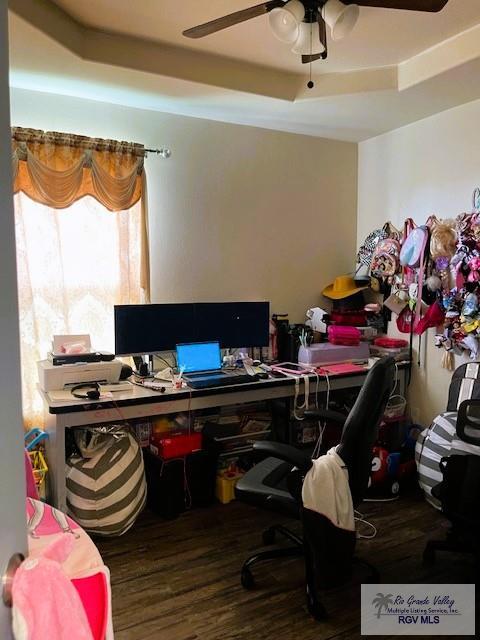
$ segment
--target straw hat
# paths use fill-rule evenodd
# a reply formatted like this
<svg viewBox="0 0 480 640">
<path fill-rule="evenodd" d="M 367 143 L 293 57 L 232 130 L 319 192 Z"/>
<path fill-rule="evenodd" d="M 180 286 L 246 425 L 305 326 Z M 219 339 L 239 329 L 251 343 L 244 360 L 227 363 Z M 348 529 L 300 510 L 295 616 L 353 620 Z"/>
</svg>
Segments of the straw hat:
<svg viewBox="0 0 480 640">
<path fill-rule="evenodd" d="M 354 294 L 367 288 L 367 286 L 362 286 L 358 287 L 352 277 L 348 275 L 343 275 L 335 278 L 334 282 L 328 286 L 322 291 L 322 295 L 331 299 L 336 300 L 342 299 L 354 295 Z"/>
</svg>

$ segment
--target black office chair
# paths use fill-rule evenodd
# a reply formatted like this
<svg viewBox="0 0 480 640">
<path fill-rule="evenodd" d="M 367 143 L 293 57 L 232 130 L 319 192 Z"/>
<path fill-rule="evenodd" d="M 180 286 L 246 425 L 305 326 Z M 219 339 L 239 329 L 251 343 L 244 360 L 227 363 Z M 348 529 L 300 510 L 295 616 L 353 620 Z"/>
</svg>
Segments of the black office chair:
<svg viewBox="0 0 480 640">
<path fill-rule="evenodd" d="M 367 490 L 371 470 L 372 448 L 377 436 L 378 427 L 393 387 L 395 375 L 395 364 L 393 358 L 383 358 L 376 363 L 369 372 L 348 418 L 336 412 L 325 410 L 306 412 L 306 417 L 316 419 L 327 418 L 344 424 L 337 452 L 345 463 L 349 474 L 349 483 L 354 506 L 358 505 Z M 311 457 L 306 452 L 282 443 L 262 441 L 254 444 L 255 451 L 269 456 L 247 472 L 237 485 L 236 494 L 238 499 L 265 509 L 269 509 L 288 517 L 303 519 L 301 493 L 303 478 L 312 465 Z M 259 562 L 284 557 L 301 556 L 305 557 L 307 605 L 310 612 L 317 620 L 325 619 L 326 613 L 318 594 L 319 586 L 328 586 L 328 580 L 322 579 L 322 567 L 308 540 L 301 538 L 283 526 L 275 525 L 263 532 L 263 542 L 267 545 L 273 543 L 277 533 L 287 538 L 294 546 L 261 552 L 247 559 L 242 568 L 240 581 L 246 589 L 254 588 L 254 580 L 250 568 Z M 332 526 L 335 534 L 322 532 L 322 541 L 333 541 L 332 535 L 341 536 L 342 532 Z M 378 581 L 378 572 L 366 563 L 370 570 L 370 578 L 372 582 Z M 351 565 L 350 559 L 348 570 L 338 571 L 341 577 L 346 578 L 350 575 Z M 308 528 L 304 526 L 304 537 Z"/>
<path fill-rule="evenodd" d="M 443 475 L 443 481 L 432 488 L 432 495 L 440 501 L 444 515 L 450 520 L 451 525 L 445 540 L 432 540 L 428 541 L 423 554 L 424 563 L 428 566 L 435 562 L 437 551 L 445 551 L 458 553 L 471 553 L 475 556 L 477 573 L 480 569 L 480 455 L 475 454 L 473 449 L 470 454 L 467 449 L 441 459 L 440 468 Z M 459 407 L 456 424 L 456 431 L 458 438 L 469 445 L 480 447 L 480 400 L 476 399 L 462 401 Z"/>
</svg>

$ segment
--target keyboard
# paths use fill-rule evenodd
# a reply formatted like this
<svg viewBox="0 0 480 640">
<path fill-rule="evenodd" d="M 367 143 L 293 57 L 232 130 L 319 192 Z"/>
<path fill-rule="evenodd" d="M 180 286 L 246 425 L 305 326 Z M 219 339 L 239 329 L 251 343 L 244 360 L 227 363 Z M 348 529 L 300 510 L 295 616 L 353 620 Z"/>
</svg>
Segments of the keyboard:
<svg viewBox="0 0 480 640">
<path fill-rule="evenodd" d="M 189 386 L 194 389 L 201 389 L 219 387 L 230 386 L 255 382 L 257 380 L 254 376 L 239 374 L 241 375 L 229 375 L 221 374 L 217 376 L 207 376 L 195 379 L 196 378 L 186 378 L 186 381 Z"/>
</svg>

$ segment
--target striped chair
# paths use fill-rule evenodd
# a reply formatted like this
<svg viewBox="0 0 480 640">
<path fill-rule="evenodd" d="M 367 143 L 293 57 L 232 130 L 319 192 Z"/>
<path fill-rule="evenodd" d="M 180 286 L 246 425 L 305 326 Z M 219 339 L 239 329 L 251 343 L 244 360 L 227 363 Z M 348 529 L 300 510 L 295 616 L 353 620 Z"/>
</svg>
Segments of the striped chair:
<svg viewBox="0 0 480 640">
<path fill-rule="evenodd" d="M 480 362 L 475 362 L 462 365 L 455 370 L 450 384 L 447 411 L 437 416 L 429 427 L 422 432 L 417 440 L 415 454 L 419 478 L 419 483 L 425 494 L 426 500 L 436 508 L 441 509 L 440 501 L 432 495 L 432 488 L 440 483 L 443 478 L 440 468 L 440 460 L 453 454 L 462 455 L 474 454 L 480 456 L 480 447 L 465 442 L 457 436 L 456 427 L 458 408 L 463 401 L 473 399 L 480 399 Z"/>
</svg>

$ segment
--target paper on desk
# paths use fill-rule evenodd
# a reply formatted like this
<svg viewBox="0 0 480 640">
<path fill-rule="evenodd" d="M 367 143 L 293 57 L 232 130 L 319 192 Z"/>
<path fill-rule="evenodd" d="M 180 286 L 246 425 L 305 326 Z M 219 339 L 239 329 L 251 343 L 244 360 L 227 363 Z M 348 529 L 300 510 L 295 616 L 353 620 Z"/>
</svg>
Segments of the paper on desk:
<svg viewBox="0 0 480 640">
<path fill-rule="evenodd" d="M 77 400 L 72 395 L 71 390 L 66 389 L 64 390 L 55 390 L 47 392 L 48 398 L 53 402 L 71 402 Z"/>
</svg>

